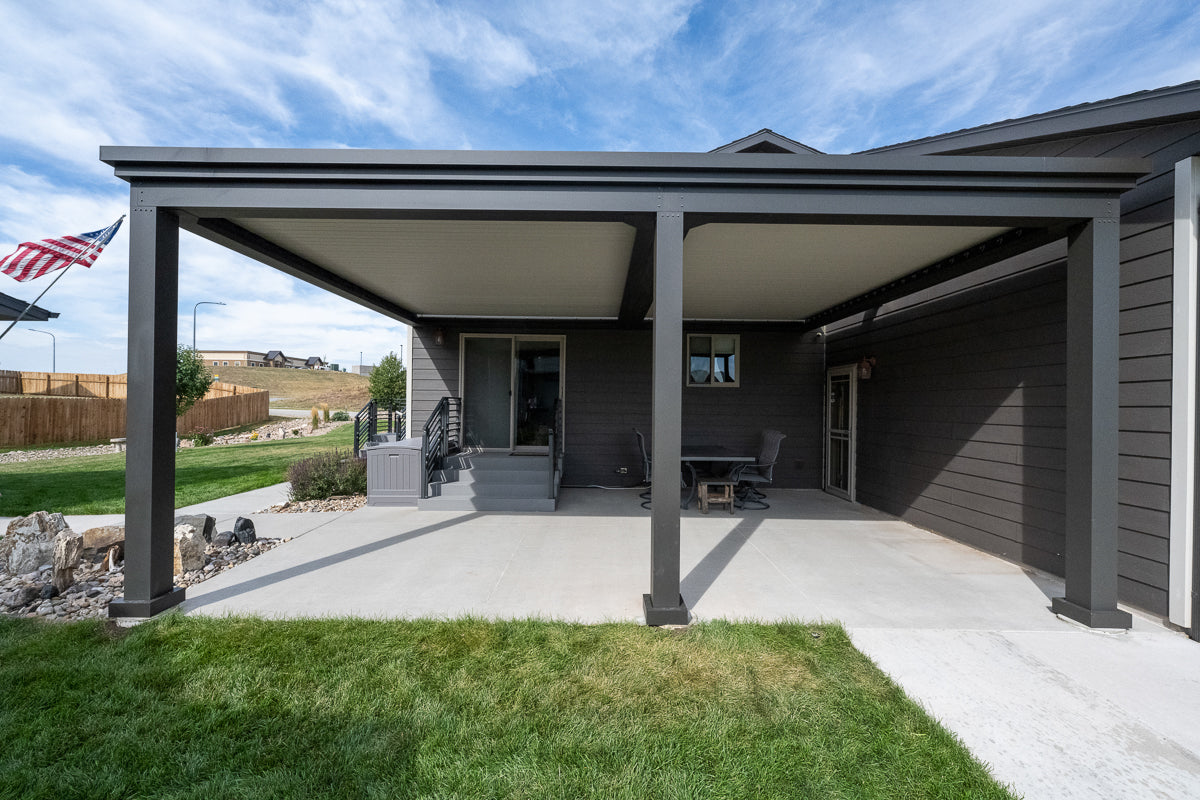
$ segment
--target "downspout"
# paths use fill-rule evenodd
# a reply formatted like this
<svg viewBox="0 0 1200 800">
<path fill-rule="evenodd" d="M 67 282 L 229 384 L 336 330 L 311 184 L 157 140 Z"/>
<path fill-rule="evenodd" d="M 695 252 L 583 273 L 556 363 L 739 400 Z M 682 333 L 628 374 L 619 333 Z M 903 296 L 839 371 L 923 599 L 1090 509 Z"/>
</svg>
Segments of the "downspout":
<svg viewBox="0 0 1200 800">
<path fill-rule="evenodd" d="M 1196 403 L 1197 379 L 1197 311 L 1198 295 L 1197 266 L 1198 236 L 1200 232 L 1200 156 L 1176 162 L 1173 246 L 1172 416 L 1171 421 L 1171 486 L 1168 601 L 1170 623 L 1189 629 L 1193 639 L 1200 639 L 1200 586 L 1200 570 L 1197 565 L 1195 498 L 1198 477 L 1196 467 L 1197 437 Z"/>
</svg>

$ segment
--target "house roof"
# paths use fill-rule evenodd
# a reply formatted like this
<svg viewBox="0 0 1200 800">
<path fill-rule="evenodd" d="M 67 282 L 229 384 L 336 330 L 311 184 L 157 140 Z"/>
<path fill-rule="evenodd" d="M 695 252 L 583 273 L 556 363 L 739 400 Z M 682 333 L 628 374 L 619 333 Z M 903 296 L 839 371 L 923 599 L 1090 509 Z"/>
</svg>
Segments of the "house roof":
<svg viewBox="0 0 1200 800">
<path fill-rule="evenodd" d="M 269 350 L 264 360 L 272 361 L 287 358 L 281 351 L 277 350 Z"/>
<path fill-rule="evenodd" d="M 29 304 L 24 301 L 0 292 L 0 320 L 9 321 L 17 319 Z M 25 315 L 21 320 L 26 321 L 43 321 L 60 316 L 58 312 L 52 312 L 35 305 Z"/>
<path fill-rule="evenodd" d="M 867 150 L 861 154 L 895 153 L 918 154 L 961 154 L 990 147 L 1035 142 L 1073 134 L 1096 133 L 1200 118 L 1200 80 L 1188 83 L 1139 92 L 1098 101 L 1073 105 L 1050 111 Z"/>
<path fill-rule="evenodd" d="M 318 364 L 324 364 L 323 360 L 319 357 L 315 356 L 307 357 L 306 363 L 307 366 Z"/>
</svg>

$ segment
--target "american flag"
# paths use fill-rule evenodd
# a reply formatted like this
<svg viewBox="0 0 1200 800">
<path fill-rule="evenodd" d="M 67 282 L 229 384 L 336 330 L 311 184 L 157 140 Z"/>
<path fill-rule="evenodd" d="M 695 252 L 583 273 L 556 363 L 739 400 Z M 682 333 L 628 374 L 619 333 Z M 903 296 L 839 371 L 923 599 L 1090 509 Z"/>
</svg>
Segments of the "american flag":
<svg viewBox="0 0 1200 800">
<path fill-rule="evenodd" d="M 116 233 L 124 217 L 105 229 L 81 234 L 18 244 L 17 250 L 0 261 L 0 271 L 21 282 L 31 280 L 49 272 L 65 268 L 76 262 L 89 268 Z"/>
</svg>

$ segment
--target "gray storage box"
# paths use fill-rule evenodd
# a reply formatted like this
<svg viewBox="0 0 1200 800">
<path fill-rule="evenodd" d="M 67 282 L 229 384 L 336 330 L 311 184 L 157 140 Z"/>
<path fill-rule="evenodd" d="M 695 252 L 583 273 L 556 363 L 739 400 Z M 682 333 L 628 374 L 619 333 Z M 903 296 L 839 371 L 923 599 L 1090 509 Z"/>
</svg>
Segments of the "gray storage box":
<svg viewBox="0 0 1200 800">
<path fill-rule="evenodd" d="M 422 438 L 411 438 L 397 441 L 374 443 L 366 448 L 367 466 L 367 504 L 373 506 L 416 506 L 421 493 L 423 474 L 421 459 Z"/>
</svg>

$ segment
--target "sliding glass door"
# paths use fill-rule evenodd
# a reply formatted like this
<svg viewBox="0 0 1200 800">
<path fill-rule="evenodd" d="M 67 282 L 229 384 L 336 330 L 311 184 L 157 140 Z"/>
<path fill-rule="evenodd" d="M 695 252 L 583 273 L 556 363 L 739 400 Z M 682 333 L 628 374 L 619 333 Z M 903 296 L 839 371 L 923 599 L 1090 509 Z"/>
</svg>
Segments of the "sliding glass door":
<svg viewBox="0 0 1200 800">
<path fill-rule="evenodd" d="M 553 429 L 555 402 L 562 398 L 564 337 L 463 335 L 461 364 L 464 426 L 467 444 L 485 449 L 503 449 L 531 452 L 545 452 Z"/>
</svg>

